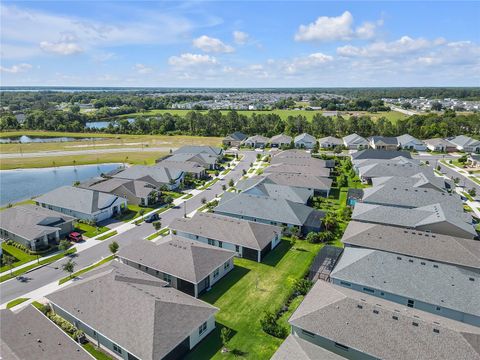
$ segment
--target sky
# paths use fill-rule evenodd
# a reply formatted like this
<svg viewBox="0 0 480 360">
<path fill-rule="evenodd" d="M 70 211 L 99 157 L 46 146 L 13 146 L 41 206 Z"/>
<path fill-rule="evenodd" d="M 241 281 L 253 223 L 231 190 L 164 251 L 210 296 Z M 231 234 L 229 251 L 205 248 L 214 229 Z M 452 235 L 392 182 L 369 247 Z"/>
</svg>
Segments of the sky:
<svg viewBox="0 0 480 360">
<path fill-rule="evenodd" d="M 223 1 L 110 1 L 0 1 L 0 86 L 130 86 L 175 87 L 368 87 L 415 86 L 480 86 L 480 1 L 371 1 Z"/>
</svg>

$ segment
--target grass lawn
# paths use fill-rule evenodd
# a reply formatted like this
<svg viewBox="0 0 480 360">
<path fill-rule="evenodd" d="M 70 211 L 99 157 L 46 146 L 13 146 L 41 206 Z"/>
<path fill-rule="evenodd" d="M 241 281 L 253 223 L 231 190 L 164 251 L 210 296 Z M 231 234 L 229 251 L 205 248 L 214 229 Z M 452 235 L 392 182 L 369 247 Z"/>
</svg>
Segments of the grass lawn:
<svg viewBox="0 0 480 360">
<path fill-rule="evenodd" d="M 171 191 L 162 191 L 162 194 L 165 195 L 171 196 L 171 197 L 175 199 L 178 198 L 179 198 L 184 195 L 183 193 Z"/>
<path fill-rule="evenodd" d="M 6 308 L 9 309 L 15 307 L 15 306 L 20 304 L 30 299 L 28 298 L 18 298 L 16 299 L 11 301 L 7 303 Z"/>
<path fill-rule="evenodd" d="M 225 170 L 220 174 L 225 175 L 226 175 L 233 169 L 229 168 Z"/>
<path fill-rule="evenodd" d="M 58 284 L 60 285 L 74 278 L 91 270 L 108 262 L 114 259 L 114 255 L 111 255 L 90 266 L 73 273 L 71 276 L 68 276 L 59 280 Z"/>
<path fill-rule="evenodd" d="M 77 222 L 75 224 L 75 229 L 79 232 L 84 236 L 91 238 L 110 230 L 108 227 L 100 226 L 92 226 L 88 224 Z"/>
<path fill-rule="evenodd" d="M 30 199 L 22 201 L 12 204 L 10 205 L 12 206 L 24 205 L 31 204 L 35 204 L 34 200 Z M 0 211 L 2 211 L 10 207 L 9 205 L 5 205 L 7 206 L 0 207 Z"/>
<path fill-rule="evenodd" d="M 120 215 L 114 218 L 124 222 L 128 222 L 132 220 L 141 216 L 140 211 L 141 213 L 142 209 L 144 214 L 148 213 L 156 209 L 157 208 L 149 207 L 142 207 L 138 205 L 134 205 L 132 204 L 127 206 L 128 209 L 125 211 Z"/>
<path fill-rule="evenodd" d="M 218 328 L 198 345 L 191 353 L 187 355 L 186 359 L 232 359 L 236 357 L 231 352 L 226 354 L 221 353 L 220 329 L 225 326 L 232 329 L 232 337 L 229 343 L 229 348 L 243 352 L 245 359 L 269 359 L 283 341 L 265 333 L 261 328 L 259 319 L 265 311 L 274 311 L 280 306 L 291 290 L 295 280 L 302 278 L 322 245 L 318 244 L 311 244 L 304 241 L 297 241 L 293 249 L 289 240 L 284 240 L 264 259 L 263 264 L 244 259 L 235 258 L 235 267 L 228 275 L 213 286 L 212 290 L 204 295 L 201 299 L 221 309 L 216 317 Z"/>
<path fill-rule="evenodd" d="M 183 196 L 182 199 L 185 200 L 189 199 L 193 197 L 193 194 L 187 194 Z"/>
<path fill-rule="evenodd" d="M 198 188 L 198 190 L 205 190 L 209 187 L 213 185 L 220 179 L 216 178 L 202 186 L 203 187 Z"/>
<path fill-rule="evenodd" d="M 11 245 L 7 245 L 4 241 L 1 245 L 4 253 L 7 253 L 17 259 L 17 261 L 12 264 L 13 269 L 14 268 L 34 260 L 36 260 L 37 256 L 28 254 L 21 250 Z M 5 265 L 0 268 L 0 272 L 2 272 L 6 271 L 10 269 L 10 266 Z"/>
<path fill-rule="evenodd" d="M 89 342 L 86 344 L 82 345 L 82 347 L 96 359 L 99 360 L 113 360 L 113 358 L 106 354 L 103 350 L 99 349 L 93 344 Z"/>
<path fill-rule="evenodd" d="M 462 193 L 462 195 L 470 201 L 474 201 L 474 198 L 466 192 L 464 191 L 460 192 Z"/>
<path fill-rule="evenodd" d="M 105 240 L 118 234 L 118 233 L 115 229 L 114 231 L 107 233 L 106 234 L 101 236 L 96 239 L 100 240 Z"/>
<path fill-rule="evenodd" d="M 167 235 L 169 233 L 169 229 L 167 228 L 163 228 L 165 229 L 159 230 L 159 231 L 152 234 L 145 239 L 148 240 L 152 240 L 158 237 L 159 236 L 163 235 Z"/>
</svg>

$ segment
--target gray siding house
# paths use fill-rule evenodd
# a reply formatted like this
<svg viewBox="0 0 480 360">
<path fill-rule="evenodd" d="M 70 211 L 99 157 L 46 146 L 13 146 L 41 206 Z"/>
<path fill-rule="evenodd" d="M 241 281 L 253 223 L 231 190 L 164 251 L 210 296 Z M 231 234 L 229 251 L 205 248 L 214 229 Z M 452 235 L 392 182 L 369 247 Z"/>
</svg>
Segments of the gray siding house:
<svg viewBox="0 0 480 360">
<path fill-rule="evenodd" d="M 257 148 L 265 148 L 269 141 L 269 139 L 263 136 L 259 135 L 255 135 L 246 139 L 242 144 L 243 145 L 248 147 Z"/>
<path fill-rule="evenodd" d="M 344 145 L 342 139 L 330 136 L 319 138 L 318 142 L 321 149 L 332 149 L 338 146 L 343 147 Z"/>
<path fill-rule="evenodd" d="M 294 138 L 294 144 L 296 148 L 298 148 L 313 149 L 315 146 L 317 141 L 316 138 L 311 135 L 307 133 L 302 133 Z"/>
<path fill-rule="evenodd" d="M 154 166 L 147 166 L 135 165 L 119 171 L 112 175 L 113 178 L 142 181 L 146 182 L 158 188 L 164 187 L 164 186 L 171 190 L 178 188 L 184 177 L 185 173 L 181 170 L 163 167 L 158 165 Z"/>
<path fill-rule="evenodd" d="M 365 149 L 369 147 L 369 142 L 364 138 L 354 133 L 344 137 L 342 138 L 344 145 L 347 149 L 354 150 L 360 150 Z"/>
<path fill-rule="evenodd" d="M 286 147 L 290 146 L 293 139 L 289 136 L 288 135 L 280 134 L 281 135 L 276 135 L 271 138 L 269 142 L 272 148 L 279 148 Z"/>
</svg>

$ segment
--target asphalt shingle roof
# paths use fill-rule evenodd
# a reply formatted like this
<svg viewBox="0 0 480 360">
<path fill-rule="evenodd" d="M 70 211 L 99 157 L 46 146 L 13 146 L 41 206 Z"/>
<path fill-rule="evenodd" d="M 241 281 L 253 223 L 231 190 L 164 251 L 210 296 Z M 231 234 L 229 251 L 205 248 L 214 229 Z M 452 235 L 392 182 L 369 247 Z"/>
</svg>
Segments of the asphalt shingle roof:
<svg viewBox="0 0 480 360">
<path fill-rule="evenodd" d="M 362 137 L 355 133 L 353 133 L 342 138 L 343 141 L 346 146 L 355 145 L 359 146 L 357 145 L 367 146 L 369 145 L 368 141 L 363 137 Z"/>
<path fill-rule="evenodd" d="M 210 146 L 192 145 L 188 145 L 180 148 L 174 151 L 173 154 L 197 154 L 204 153 L 210 155 L 216 156 L 217 157 L 222 155 L 224 149 Z"/>
<path fill-rule="evenodd" d="M 382 160 L 390 160 L 395 158 L 402 157 L 406 159 L 412 159 L 410 152 L 406 151 L 398 150 L 384 150 L 368 149 L 364 149 L 351 154 L 353 160 L 375 159 Z"/>
<path fill-rule="evenodd" d="M 312 190 L 300 187 L 292 187 L 292 186 L 276 184 L 265 177 L 253 177 L 255 178 L 246 179 L 239 181 L 236 186 L 238 190 L 242 190 L 243 193 L 255 195 L 268 196 L 274 198 L 280 198 L 306 204 L 312 195 Z"/>
<path fill-rule="evenodd" d="M 149 183 L 144 181 L 138 180 L 132 180 L 116 178 L 111 178 L 109 179 L 100 179 L 96 182 L 92 182 L 92 181 L 80 184 L 79 187 L 102 192 L 110 193 L 115 191 L 121 186 L 123 186 L 129 190 L 133 194 L 138 197 L 146 198 L 155 188 Z"/>
<path fill-rule="evenodd" d="M 291 334 L 284 340 L 284 341 L 270 360 L 338 360 L 345 359 L 347 358 L 329 351 L 308 341 Z"/>
<path fill-rule="evenodd" d="M 281 134 L 280 135 L 276 135 L 271 138 L 269 142 L 272 144 L 290 144 L 293 138 L 287 135 Z"/>
<path fill-rule="evenodd" d="M 278 163 L 264 168 L 264 173 L 282 173 L 301 174 L 320 177 L 326 177 L 330 176 L 330 168 L 312 166 L 310 165 L 302 165 L 290 164 Z"/>
<path fill-rule="evenodd" d="M 157 186 L 164 184 L 169 184 L 171 180 L 176 180 L 181 177 L 183 173 L 181 170 L 159 166 L 150 166 L 136 165 L 127 168 L 113 175 L 114 178 L 117 178 L 133 180 L 142 180 L 153 184 Z"/>
<path fill-rule="evenodd" d="M 310 175 L 290 173 L 271 173 L 265 176 L 270 181 L 277 184 L 282 185 L 297 187 L 302 187 L 309 188 L 317 190 L 330 190 L 332 185 L 333 180 L 325 177 L 314 176 Z"/>
<path fill-rule="evenodd" d="M 343 145 L 343 143 L 342 139 L 330 136 L 325 137 L 321 138 L 318 141 L 320 145 L 324 143 L 338 145 Z"/>
</svg>

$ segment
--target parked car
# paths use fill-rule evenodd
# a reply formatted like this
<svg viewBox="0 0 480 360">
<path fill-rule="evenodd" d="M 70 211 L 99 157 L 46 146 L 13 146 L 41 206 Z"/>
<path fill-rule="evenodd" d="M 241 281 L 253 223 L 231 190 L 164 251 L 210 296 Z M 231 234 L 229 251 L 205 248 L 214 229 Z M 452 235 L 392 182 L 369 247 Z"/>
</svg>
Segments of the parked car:
<svg viewBox="0 0 480 360">
<path fill-rule="evenodd" d="M 148 223 L 152 223 L 152 222 L 160 220 L 160 218 L 158 214 L 156 213 L 154 213 L 150 215 L 145 218 L 145 222 Z"/>
<path fill-rule="evenodd" d="M 73 242 L 79 242 L 83 241 L 83 238 L 81 234 L 77 232 L 72 232 L 68 235 L 67 239 Z"/>
</svg>

